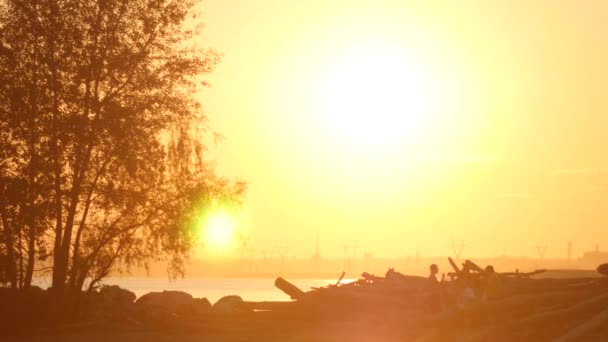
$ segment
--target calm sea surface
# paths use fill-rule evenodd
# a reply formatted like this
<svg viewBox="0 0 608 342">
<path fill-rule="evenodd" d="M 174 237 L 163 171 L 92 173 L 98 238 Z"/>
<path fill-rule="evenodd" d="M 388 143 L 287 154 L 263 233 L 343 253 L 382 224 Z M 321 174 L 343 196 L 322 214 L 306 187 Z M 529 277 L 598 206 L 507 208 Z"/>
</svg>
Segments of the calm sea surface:
<svg viewBox="0 0 608 342">
<path fill-rule="evenodd" d="M 130 277 L 126 278 L 108 278 L 104 283 L 110 285 L 118 285 L 135 293 L 138 297 L 146 293 L 154 291 L 173 290 L 183 291 L 189 293 L 194 297 L 205 297 L 213 304 L 222 297 L 229 295 L 239 295 L 246 301 L 279 301 L 290 300 L 290 298 L 280 290 L 274 286 L 274 279 L 213 279 L 195 278 L 181 279 L 173 281 L 161 278 L 143 278 Z M 310 290 L 313 287 L 318 287 L 325 286 L 331 283 L 335 283 L 336 279 L 289 279 L 290 282 L 304 291 Z"/>
<path fill-rule="evenodd" d="M 111 285 L 117 285 L 133 292 L 139 297 L 144 294 L 155 291 L 172 290 L 183 291 L 189 293 L 194 297 L 199 298 L 205 297 L 213 304 L 222 297 L 229 295 L 239 295 L 246 301 L 281 301 L 290 300 L 290 298 L 280 290 L 274 286 L 274 279 L 222 279 L 190 278 L 171 281 L 165 278 L 127 277 L 113 277 L 105 279 L 104 284 Z M 304 291 L 310 290 L 313 287 L 320 287 L 335 283 L 337 279 L 287 279 L 292 283 Z M 44 287 L 48 286 L 45 281 L 38 281 L 37 283 Z M 352 281 L 352 279 L 344 279 L 343 283 Z"/>
</svg>

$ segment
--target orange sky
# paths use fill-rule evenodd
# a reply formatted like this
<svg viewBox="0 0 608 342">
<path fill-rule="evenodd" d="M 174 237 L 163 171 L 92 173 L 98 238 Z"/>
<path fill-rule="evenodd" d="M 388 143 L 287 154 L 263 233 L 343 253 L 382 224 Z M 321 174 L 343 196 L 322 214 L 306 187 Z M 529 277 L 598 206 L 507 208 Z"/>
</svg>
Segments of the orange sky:
<svg viewBox="0 0 608 342">
<path fill-rule="evenodd" d="M 340 257 L 344 243 L 361 245 L 360 251 L 380 256 L 425 255 L 448 255 L 451 238 L 467 242 L 463 254 L 471 256 L 536 255 L 534 245 L 548 243 L 547 257 L 565 257 L 567 241 L 571 240 L 575 256 L 597 244 L 608 249 L 606 230 L 608 214 L 608 96 L 604 93 L 608 87 L 608 1 L 475 1 L 207 0 L 201 7 L 206 27 L 200 42 L 226 54 L 201 97 L 213 128 L 227 137 L 212 153 L 223 174 L 251 182 L 240 224 L 254 249 L 270 249 L 276 245 L 288 245 L 290 255 L 305 256 L 313 254 L 315 237 L 320 235 L 322 254 Z"/>
</svg>

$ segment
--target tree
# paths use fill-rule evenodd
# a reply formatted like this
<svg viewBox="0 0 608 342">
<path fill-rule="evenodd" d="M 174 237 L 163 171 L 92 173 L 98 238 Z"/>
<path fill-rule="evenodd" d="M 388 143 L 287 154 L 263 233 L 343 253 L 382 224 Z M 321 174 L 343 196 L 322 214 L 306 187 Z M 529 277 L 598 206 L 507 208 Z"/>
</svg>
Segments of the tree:
<svg viewBox="0 0 608 342">
<path fill-rule="evenodd" d="M 197 233 L 190 223 L 201 209 L 216 205 L 238 203 L 245 189 L 245 183 L 229 181 L 216 175 L 213 165 L 205 159 L 205 138 L 211 134 L 200 104 L 193 98 L 219 59 L 217 52 L 197 48 L 194 40 L 202 25 L 190 25 L 197 17 L 192 15 L 195 0 L 104 0 L 90 1 L 68 0 L 4 0 L 0 6 L 0 109 L 0 163 L 5 184 L 21 181 L 23 193 L 18 203 L 0 203 L 0 216 L 8 218 L 3 224 L 4 250 L 9 264 L 18 264 L 8 255 L 20 249 L 28 253 L 26 268 L 23 272 L 23 286 L 29 286 L 35 262 L 48 254 L 52 255 L 52 286 L 57 294 L 80 290 L 87 283 L 93 287 L 113 270 L 134 265 L 141 265 L 158 256 L 167 256 L 171 261 L 173 276 L 183 271 L 183 262 L 196 242 Z M 18 247 L 14 240 L 20 233 L 28 243 L 26 247 Z M 17 235 L 15 227 L 26 227 Z"/>
</svg>

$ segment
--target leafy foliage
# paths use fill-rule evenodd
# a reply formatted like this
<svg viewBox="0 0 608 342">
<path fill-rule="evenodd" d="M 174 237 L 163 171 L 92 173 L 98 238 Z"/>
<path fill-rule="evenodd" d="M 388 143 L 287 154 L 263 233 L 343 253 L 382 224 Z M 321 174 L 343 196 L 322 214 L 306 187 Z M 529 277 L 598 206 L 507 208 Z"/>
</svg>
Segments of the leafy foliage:
<svg viewBox="0 0 608 342">
<path fill-rule="evenodd" d="M 213 166 L 205 158 L 205 138 L 211 134 L 201 108 L 194 96 L 206 82 L 204 76 L 212 71 L 220 56 L 215 51 L 196 48 L 195 41 L 201 26 L 191 25 L 196 19 L 191 15 L 195 2 L 186 0 L 107 0 L 89 1 L 67 0 L 5 0 L 0 7 L 0 110 L 0 159 L 2 180 L 24 180 L 24 201 L 34 218 L 3 227 L 4 235 L 15 236 L 10 227 L 27 226 L 30 238 L 41 243 L 31 245 L 35 251 L 52 250 L 53 288 L 80 289 L 88 278 L 92 286 L 116 268 L 142 264 L 158 256 L 170 257 L 173 276 L 183 271 L 182 265 L 195 243 L 196 237 L 186 223 L 195 203 L 211 204 L 219 197 L 238 202 L 245 189 L 244 182 L 231 182 L 216 175 Z M 4 239 L 5 250 L 16 248 Z M 1 203 L 6 210 L 16 202 Z"/>
</svg>

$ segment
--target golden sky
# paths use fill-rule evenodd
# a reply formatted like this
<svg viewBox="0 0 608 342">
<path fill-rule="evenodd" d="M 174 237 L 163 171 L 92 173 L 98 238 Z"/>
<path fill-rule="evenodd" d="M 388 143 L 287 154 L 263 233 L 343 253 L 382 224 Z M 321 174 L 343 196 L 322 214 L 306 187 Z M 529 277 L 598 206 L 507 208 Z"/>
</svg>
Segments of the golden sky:
<svg viewBox="0 0 608 342">
<path fill-rule="evenodd" d="M 200 41 L 225 53 L 201 98 L 213 128 L 227 138 L 212 151 L 222 173 L 251 182 L 240 224 L 252 248 L 269 249 L 276 245 L 288 245 L 290 255 L 306 256 L 313 254 L 315 238 L 319 236 L 323 255 L 340 257 L 345 243 L 359 245 L 361 251 L 379 256 L 428 255 L 448 255 L 451 239 L 466 241 L 465 256 L 536 255 L 535 245 L 548 243 L 547 257 L 565 257 L 567 241 L 572 241 L 575 256 L 597 244 L 608 249 L 608 130 L 608 1 L 501 1 L 305 0 L 206 0 L 201 7 L 206 27 Z"/>
</svg>

